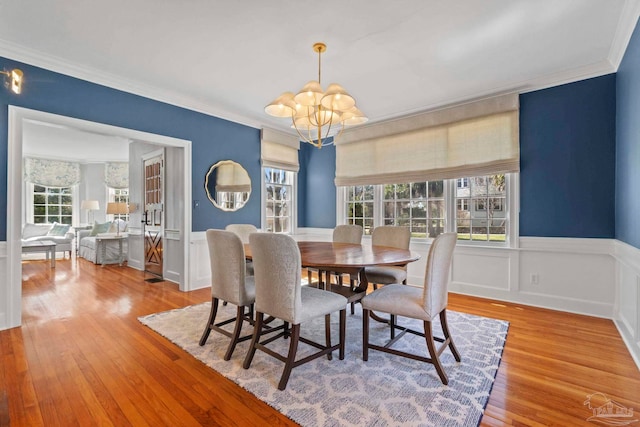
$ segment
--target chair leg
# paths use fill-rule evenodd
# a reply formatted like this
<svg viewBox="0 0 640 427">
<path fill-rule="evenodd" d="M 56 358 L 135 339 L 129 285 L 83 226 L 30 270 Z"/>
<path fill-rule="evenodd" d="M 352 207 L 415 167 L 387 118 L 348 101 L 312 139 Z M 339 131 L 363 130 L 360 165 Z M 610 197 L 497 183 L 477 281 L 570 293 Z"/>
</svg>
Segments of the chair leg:
<svg viewBox="0 0 640 427">
<path fill-rule="evenodd" d="M 391 313 L 389 321 L 390 329 L 390 338 L 392 341 L 395 337 L 395 329 L 397 316 Z"/>
<path fill-rule="evenodd" d="M 346 308 L 341 310 L 340 311 L 340 321 L 339 344 L 339 360 L 344 360 L 345 354 L 346 329 Z"/>
<path fill-rule="evenodd" d="M 258 343 L 261 333 L 263 325 L 264 318 L 264 314 L 260 312 L 256 312 L 256 319 L 254 327 L 254 331 L 250 346 L 244 361 L 243 366 L 244 369 L 248 369 L 250 366 L 256 350 L 256 344 Z"/>
<path fill-rule="evenodd" d="M 444 338 L 449 341 L 449 347 L 456 361 L 461 362 L 461 357 L 457 349 L 454 344 L 453 339 L 451 338 L 448 326 L 446 314 L 446 309 L 443 309 L 440 313 L 440 320 L 443 332 Z"/>
<path fill-rule="evenodd" d="M 363 309 L 363 361 L 368 361 L 369 339 L 369 323 L 370 311 L 366 309 Z"/>
<path fill-rule="evenodd" d="M 440 361 L 435 343 L 432 329 L 432 325 L 430 321 L 424 321 L 424 326 L 425 338 L 429 354 L 438 374 L 441 380 L 444 385 L 448 385 L 448 379 L 443 367 Z"/>
<path fill-rule="evenodd" d="M 330 314 L 326 314 L 325 317 L 325 331 L 326 347 L 331 347 L 331 331 L 330 318 L 331 318 Z M 331 353 L 327 353 L 327 358 L 328 360 L 332 360 L 332 353 L 330 352 Z"/>
<path fill-rule="evenodd" d="M 350 305 L 351 311 L 351 315 L 354 315 L 355 313 L 355 302 L 351 302 Z"/>
<path fill-rule="evenodd" d="M 292 327 L 292 331 L 290 345 L 288 354 L 283 373 L 278 386 L 278 390 L 285 390 L 291 371 L 294 367 L 295 361 L 300 334 L 300 324 L 293 324 Z"/>
<path fill-rule="evenodd" d="M 312 273 L 310 269 L 307 269 L 308 283 L 308 285 L 311 285 L 312 283 Z"/>
<path fill-rule="evenodd" d="M 238 306 L 237 311 L 234 331 L 230 342 L 223 360 L 227 361 L 230 360 L 239 338 L 243 324 L 244 318 L 244 306 Z"/>
<path fill-rule="evenodd" d="M 207 340 L 211 330 L 211 327 L 214 325 L 218 307 L 219 300 L 216 298 L 212 298 L 211 308 L 210 315 L 208 320 L 204 331 L 199 342 L 199 346 L 204 346 Z"/>
</svg>

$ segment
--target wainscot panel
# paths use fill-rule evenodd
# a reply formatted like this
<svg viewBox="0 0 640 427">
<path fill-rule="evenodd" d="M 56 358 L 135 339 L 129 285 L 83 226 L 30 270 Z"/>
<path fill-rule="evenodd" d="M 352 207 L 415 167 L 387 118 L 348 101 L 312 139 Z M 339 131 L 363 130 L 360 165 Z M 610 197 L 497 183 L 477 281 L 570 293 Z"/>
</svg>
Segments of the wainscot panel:
<svg viewBox="0 0 640 427">
<path fill-rule="evenodd" d="M 616 241 L 614 251 L 614 256 L 617 262 L 616 280 L 617 282 L 616 305 L 614 315 L 614 321 L 620 333 L 631 353 L 638 367 L 640 368 L 640 249 L 634 247 L 620 241 Z"/>
</svg>

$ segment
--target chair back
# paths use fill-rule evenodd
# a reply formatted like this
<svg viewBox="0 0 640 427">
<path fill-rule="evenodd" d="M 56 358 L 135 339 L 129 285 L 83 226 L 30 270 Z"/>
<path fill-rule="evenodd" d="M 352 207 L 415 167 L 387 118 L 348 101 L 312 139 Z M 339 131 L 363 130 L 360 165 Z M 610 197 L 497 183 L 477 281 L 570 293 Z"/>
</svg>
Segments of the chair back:
<svg viewBox="0 0 640 427">
<path fill-rule="evenodd" d="M 381 226 L 374 228 L 372 235 L 372 245 L 392 247 L 402 249 L 409 249 L 411 236 L 409 227 L 385 225 L 387 226 Z"/>
<path fill-rule="evenodd" d="M 250 237 L 250 241 L 254 271 L 256 293 L 255 300 L 255 310 L 295 324 L 299 323 L 298 314 L 301 309 L 301 258 L 299 249 L 295 240 L 288 235 L 271 233 L 252 233 Z"/>
<path fill-rule="evenodd" d="M 244 246 L 240 239 L 235 233 L 223 230 L 209 229 L 206 234 L 209 251 L 211 271 L 211 296 L 236 305 L 246 305 L 252 303 L 247 296 L 245 281 L 245 259 Z"/>
<path fill-rule="evenodd" d="M 428 315 L 432 317 L 437 315 L 447 306 L 448 296 L 447 286 L 449 282 L 450 268 L 454 249 L 457 242 L 457 233 L 442 233 L 432 243 L 428 254 L 423 292 L 423 306 Z"/>
<path fill-rule="evenodd" d="M 334 228 L 333 235 L 333 242 L 340 243 L 345 243 L 360 244 L 362 239 L 363 231 L 362 226 L 353 224 L 348 224 L 344 225 L 339 225 Z"/>
<path fill-rule="evenodd" d="M 249 244 L 249 234 L 254 233 L 258 231 L 257 227 L 252 224 L 230 224 L 225 227 L 225 230 L 235 233 L 241 240 L 243 244 Z"/>
</svg>

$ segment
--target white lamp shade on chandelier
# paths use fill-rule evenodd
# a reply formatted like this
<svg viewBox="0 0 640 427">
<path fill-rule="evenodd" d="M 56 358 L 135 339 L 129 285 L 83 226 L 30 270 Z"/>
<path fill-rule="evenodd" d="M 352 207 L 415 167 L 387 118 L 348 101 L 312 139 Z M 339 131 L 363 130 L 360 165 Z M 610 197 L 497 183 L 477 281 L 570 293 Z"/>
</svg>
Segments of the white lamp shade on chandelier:
<svg viewBox="0 0 640 427">
<path fill-rule="evenodd" d="M 330 84 L 326 92 L 321 88 L 321 53 L 326 50 L 326 45 L 322 43 L 316 43 L 313 47 L 314 51 L 318 53 L 318 80 L 309 82 L 296 94 L 289 92 L 285 92 L 264 108 L 265 112 L 272 116 L 292 119 L 292 128 L 295 128 L 302 140 L 320 148 L 324 145 L 328 145 L 327 138 L 335 134 L 334 139 L 344 130 L 345 126 L 362 124 L 369 119 L 357 108 L 355 99 L 340 85 L 336 83 Z"/>
</svg>

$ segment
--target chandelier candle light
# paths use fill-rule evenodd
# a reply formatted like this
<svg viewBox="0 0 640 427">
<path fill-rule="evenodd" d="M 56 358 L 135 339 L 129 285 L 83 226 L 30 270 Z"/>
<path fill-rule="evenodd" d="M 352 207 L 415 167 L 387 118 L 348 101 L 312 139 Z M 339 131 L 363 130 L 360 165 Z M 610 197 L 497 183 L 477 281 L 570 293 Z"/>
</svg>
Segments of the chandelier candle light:
<svg viewBox="0 0 640 427">
<path fill-rule="evenodd" d="M 325 93 L 321 88 L 321 54 L 326 51 L 326 45 L 322 43 L 314 43 L 313 50 L 318 53 L 318 80 L 309 82 L 295 95 L 291 92 L 286 92 L 282 94 L 275 100 L 265 107 L 265 112 L 271 116 L 291 118 L 293 127 L 302 140 L 319 148 L 325 145 L 331 145 L 326 140 L 330 135 L 335 134 L 334 141 L 342 132 L 346 126 L 361 124 L 369 119 L 355 106 L 356 101 L 343 87 L 336 83 L 331 83 Z"/>
</svg>

